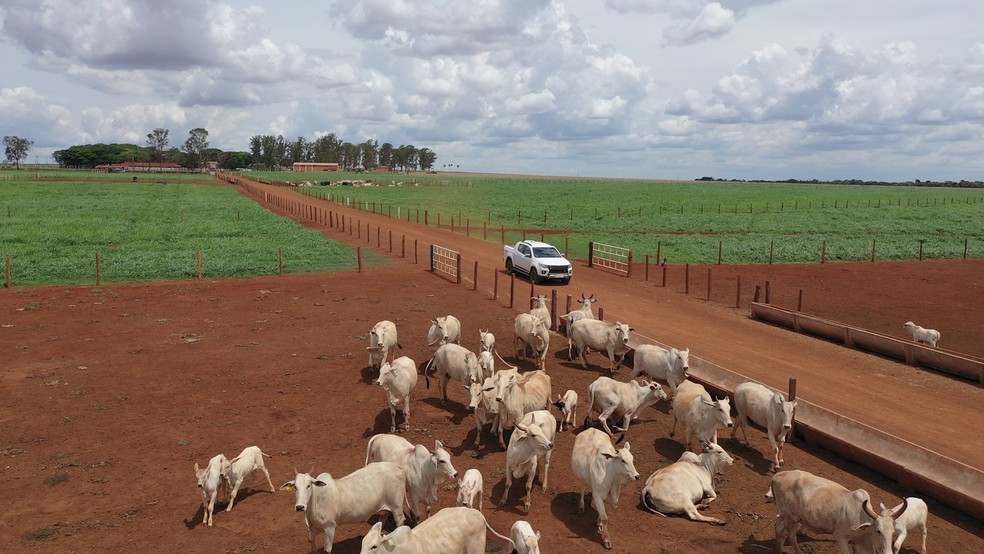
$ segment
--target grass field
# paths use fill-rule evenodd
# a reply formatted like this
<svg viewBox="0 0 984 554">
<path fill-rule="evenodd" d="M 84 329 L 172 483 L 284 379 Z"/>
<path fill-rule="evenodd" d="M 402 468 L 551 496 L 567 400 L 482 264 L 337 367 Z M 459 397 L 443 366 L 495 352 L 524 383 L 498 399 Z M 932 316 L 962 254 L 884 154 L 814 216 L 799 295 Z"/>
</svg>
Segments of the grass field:
<svg viewBox="0 0 984 554">
<path fill-rule="evenodd" d="M 275 215 L 229 187 L 180 184 L 132 183 L 130 177 L 114 183 L 96 179 L 52 182 L 0 180 L 0 254 L 10 256 L 13 286 L 95 283 L 96 275 L 95 256 L 99 253 L 102 282 L 118 282 L 194 278 L 198 272 L 198 252 L 202 253 L 202 273 L 205 278 L 234 277 L 275 274 L 281 269 L 278 250 L 282 249 L 284 272 L 326 271 L 355 268 L 355 249 L 324 239 L 319 232 L 307 229 L 292 220 Z M 381 257 L 367 257 L 366 262 L 380 263 Z"/>
<path fill-rule="evenodd" d="M 453 216 L 457 229 L 469 225 L 474 235 L 488 226 L 490 240 L 501 240 L 501 228 L 506 228 L 506 243 L 520 239 L 524 229 L 530 237 L 543 236 L 580 259 L 586 257 L 589 240 L 631 248 L 639 261 L 644 254 L 660 255 L 678 263 L 715 263 L 720 253 L 723 263 L 795 263 L 819 261 L 824 254 L 829 261 L 865 260 L 871 258 L 874 245 L 876 259 L 907 259 L 936 258 L 984 257 L 984 190 L 977 189 L 877 186 L 600 180 L 564 178 L 478 177 L 471 175 L 421 175 L 314 173 L 253 173 L 249 176 L 296 182 L 368 178 L 386 187 L 306 187 L 298 190 L 381 213 L 413 219 L 426 211 L 428 224 L 450 225 Z"/>
</svg>

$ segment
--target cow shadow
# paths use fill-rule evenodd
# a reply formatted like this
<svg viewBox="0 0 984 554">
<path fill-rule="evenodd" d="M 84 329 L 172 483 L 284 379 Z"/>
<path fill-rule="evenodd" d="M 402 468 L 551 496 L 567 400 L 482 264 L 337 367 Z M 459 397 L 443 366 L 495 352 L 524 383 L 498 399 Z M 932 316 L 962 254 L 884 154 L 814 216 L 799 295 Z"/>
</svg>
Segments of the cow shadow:
<svg viewBox="0 0 984 554">
<path fill-rule="evenodd" d="M 740 441 L 741 432 L 739 432 L 734 439 L 729 438 L 722 440 L 719 436 L 719 443 L 723 446 L 727 443 L 725 450 L 735 458 L 742 461 L 746 467 L 759 474 L 764 476 L 768 476 L 772 475 L 772 461 L 771 456 L 767 458 L 761 451 L 746 443 Z"/>
<path fill-rule="evenodd" d="M 523 507 L 522 499 L 525 495 L 525 488 L 526 476 L 513 480 L 512 487 L 507 491 L 505 485 L 505 478 L 500 479 L 488 492 L 487 501 L 491 500 L 496 508 L 501 511 L 525 517 L 529 516 L 531 512 L 541 508 L 544 502 L 549 502 L 556 495 L 549 491 L 543 492 L 542 487 L 539 472 L 534 481 L 530 496 L 531 509 L 528 513 Z"/>
<path fill-rule="evenodd" d="M 362 438 L 367 439 L 377 434 L 386 433 L 390 433 L 392 420 L 389 408 L 384 408 L 376 416 L 371 427 L 367 427 L 362 434 Z M 398 410 L 396 422 L 397 424 L 397 434 L 406 430 L 405 419 L 402 415 L 402 411 Z"/>
<path fill-rule="evenodd" d="M 821 538 L 814 537 L 801 532 L 797 536 L 798 542 L 804 552 L 814 552 L 822 548 L 828 548 L 822 545 L 829 545 L 834 551 L 838 550 L 837 546 L 833 539 L 828 536 Z M 762 552 L 774 551 L 775 539 L 759 540 L 755 539 L 754 535 L 749 535 L 742 543 L 737 552 L 744 554 L 758 554 Z"/>
<path fill-rule="evenodd" d="M 476 459 L 481 459 L 490 454 L 502 452 L 504 451 L 498 447 L 498 437 L 486 429 L 482 429 L 482 434 L 486 441 L 479 440 L 479 446 L 475 446 L 476 429 L 472 428 L 465 436 L 461 443 L 455 447 L 449 447 L 445 444 L 445 448 L 455 456 L 462 456 L 467 455 Z"/>
<path fill-rule="evenodd" d="M 590 489 L 585 492 L 585 513 L 578 513 L 578 506 L 580 495 L 578 490 L 555 494 L 551 504 L 551 512 L 555 519 L 563 523 L 570 533 L 570 537 L 582 538 L 597 544 L 601 547 L 601 536 L 597 529 L 597 512 L 592 505 Z"/>
<path fill-rule="evenodd" d="M 375 380 L 378 376 L 378 370 L 370 366 L 364 366 L 360 371 L 360 381 L 364 384 L 370 385 L 375 384 Z"/>
<path fill-rule="evenodd" d="M 674 462 L 678 461 L 682 455 L 686 450 L 681 442 L 670 438 L 662 437 L 657 437 L 653 442 L 654 450 L 661 455 L 667 460 Z"/>
</svg>

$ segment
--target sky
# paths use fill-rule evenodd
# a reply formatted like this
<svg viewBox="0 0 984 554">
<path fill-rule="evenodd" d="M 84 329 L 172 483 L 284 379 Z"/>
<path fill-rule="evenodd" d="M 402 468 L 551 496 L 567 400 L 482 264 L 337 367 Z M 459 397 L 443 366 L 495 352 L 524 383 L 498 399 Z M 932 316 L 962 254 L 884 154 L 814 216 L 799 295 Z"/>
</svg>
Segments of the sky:
<svg viewBox="0 0 984 554">
<path fill-rule="evenodd" d="M 984 180 L 984 2 L 973 0 L 344 0 L 0 0 L 0 133 L 34 141 L 27 163 L 52 161 L 51 152 L 78 144 L 126 142 L 146 146 L 148 133 L 159 127 L 169 129 L 170 146 L 181 147 L 192 128 L 205 127 L 212 147 L 248 152 L 251 135 L 315 138 L 330 133 L 354 144 L 371 140 L 434 150 L 437 170 L 666 179 L 724 178 L 747 179 Z"/>
</svg>

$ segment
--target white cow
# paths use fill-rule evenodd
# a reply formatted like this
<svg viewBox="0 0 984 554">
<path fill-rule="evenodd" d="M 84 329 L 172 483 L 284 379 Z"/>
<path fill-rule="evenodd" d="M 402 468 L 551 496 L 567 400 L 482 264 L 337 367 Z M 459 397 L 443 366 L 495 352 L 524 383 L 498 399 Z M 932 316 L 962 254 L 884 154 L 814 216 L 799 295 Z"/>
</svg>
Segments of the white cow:
<svg viewBox="0 0 984 554">
<path fill-rule="evenodd" d="M 561 318 L 565 323 L 565 332 L 569 335 L 569 331 L 572 324 L 576 321 L 583 318 L 592 319 L 596 319 L 596 318 L 592 310 L 592 305 L 597 302 L 593 294 L 589 297 L 585 297 L 582 292 L 581 298 L 576 301 L 581 304 L 581 308 L 563 315 Z"/>
<path fill-rule="evenodd" d="M 577 422 L 578 394 L 573 390 L 567 390 L 563 396 L 558 395 L 557 400 L 553 405 L 557 408 L 563 417 L 560 422 L 560 430 L 563 431 L 568 427 L 572 427 Z"/>
<path fill-rule="evenodd" d="M 623 421 L 620 430 L 624 432 L 628 430 L 631 420 L 638 418 L 643 409 L 667 398 L 666 394 L 658 383 L 646 381 L 639 384 L 634 381 L 624 382 L 617 381 L 609 377 L 601 376 L 589 385 L 589 404 L 587 410 L 586 425 L 596 412 L 603 428 L 609 436 L 614 435 L 606 420 L 616 415 L 622 415 Z"/>
<path fill-rule="evenodd" d="M 533 481 L 538 469 L 542 471 L 542 489 L 547 492 L 550 453 L 554 446 L 557 423 L 552 414 L 546 410 L 538 410 L 525 415 L 521 421 L 517 422 L 506 452 L 505 489 L 499 503 L 500 506 L 504 505 L 514 478 L 518 479 L 526 475 L 524 508 L 528 514 L 530 510 Z"/>
<path fill-rule="evenodd" d="M 633 355 L 633 369 L 628 378 L 633 379 L 638 375 L 647 374 L 653 379 L 667 383 L 671 392 L 671 396 L 676 394 L 676 389 L 679 384 L 686 380 L 689 375 L 689 348 L 682 350 L 671 348 L 667 350 L 656 345 L 644 344 L 635 349 Z"/>
<path fill-rule="evenodd" d="M 442 345 L 451 343 L 460 344 L 460 335 L 461 325 L 459 320 L 451 314 L 443 317 L 434 318 L 428 332 L 427 338 L 429 347 L 437 349 Z"/>
<path fill-rule="evenodd" d="M 495 344 L 495 336 L 488 330 L 482 331 L 480 328 L 480 352 L 494 352 Z"/>
<path fill-rule="evenodd" d="M 843 554 L 851 554 L 853 550 L 851 544 L 861 546 L 864 551 L 876 554 L 892 554 L 892 543 L 894 532 L 894 521 L 907 509 L 906 499 L 897 510 L 887 516 L 880 516 L 871 509 L 869 493 L 862 489 L 851 491 L 836 482 L 799 470 L 777 472 L 772 479 L 770 492 L 776 504 L 777 511 L 775 552 L 781 554 L 784 544 L 790 542 L 795 552 L 801 552 L 796 535 L 802 525 L 818 533 L 831 534 Z"/>
<path fill-rule="evenodd" d="M 903 324 L 903 328 L 907 330 L 912 335 L 912 340 L 921 343 L 927 344 L 931 346 L 937 347 L 941 336 L 940 332 L 934 329 L 927 329 L 917 325 L 910 321 Z"/>
<path fill-rule="evenodd" d="M 921 529 L 921 547 L 919 553 L 926 554 L 926 543 L 928 508 L 924 500 L 916 497 L 908 497 L 906 499 L 907 506 L 900 516 L 894 520 L 895 538 L 893 545 L 893 554 L 898 554 L 909 530 L 917 528 Z M 884 504 L 880 503 L 880 512 L 882 516 L 892 517 L 902 506 L 901 504 L 890 509 L 886 508 Z"/>
<path fill-rule="evenodd" d="M 478 355 L 477 362 L 482 371 L 482 375 L 485 377 L 491 377 L 495 371 L 495 358 L 492 352 L 483 349 Z"/>
<path fill-rule="evenodd" d="M 429 389 L 429 369 L 432 363 L 436 370 L 435 376 L 439 379 L 442 406 L 447 402 L 447 385 L 450 380 L 454 379 L 467 386 L 474 382 L 482 380 L 482 372 L 475 354 L 464 347 L 457 344 L 449 343 L 438 348 L 430 362 L 426 366 L 424 372 L 426 385 Z"/>
<path fill-rule="evenodd" d="M 225 473 L 225 476 L 232 488 L 230 495 L 230 501 L 226 509 L 227 512 L 232 510 L 237 494 L 246 477 L 250 475 L 257 470 L 262 471 L 266 478 L 270 487 L 271 492 L 275 492 L 276 490 L 270 479 L 270 475 L 263 462 L 263 456 L 270 457 L 270 456 L 262 452 L 259 446 L 248 446 L 239 455 L 230 461 Z"/>
<path fill-rule="evenodd" d="M 431 505 L 437 501 L 438 487 L 448 478 L 456 478 L 457 472 L 453 466 L 450 454 L 445 450 L 441 441 L 437 439 L 433 452 L 422 444 L 414 445 L 402 437 L 391 434 L 377 434 L 370 438 L 367 448 L 366 464 L 383 461 L 394 462 L 401 466 L 406 474 L 407 499 L 410 509 L 411 521 L 416 521 L 420 502 L 424 502 L 426 506 L 426 515 L 430 514 Z"/>
<path fill-rule="evenodd" d="M 468 387 L 470 398 L 469 409 L 474 411 L 476 427 L 475 447 L 479 446 L 482 429 L 485 423 L 493 422 L 492 431 L 493 435 L 498 432 L 497 426 L 498 422 L 499 404 L 495 399 L 496 386 L 492 377 L 484 378 L 482 383 L 474 382 Z"/>
<path fill-rule="evenodd" d="M 398 341 L 396 325 L 391 321 L 387 320 L 383 320 L 376 323 L 371 330 L 369 338 L 371 344 L 366 348 L 369 352 L 369 367 L 372 369 L 379 368 L 382 363 L 395 356 L 395 352 L 396 348 L 402 348 Z"/>
<path fill-rule="evenodd" d="M 733 424 L 730 415 L 730 399 L 726 397 L 722 399 L 712 401 L 710 396 L 702 385 L 690 381 L 686 381 L 678 386 L 677 393 L 673 398 L 671 404 L 674 417 L 673 426 L 670 433 L 671 438 L 675 435 L 677 420 L 683 420 L 685 428 L 685 438 L 684 445 L 685 449 L 690 450 L 694 438 L 707 440 L 717 444 L 717 428 L 730 428 Z"/>
<path fill-rule="evenodd" d="M 515 548 L 514 552 L 517 554 L 540 554 L 539 541 L 541 535 L 539 531 L 534 532 L 530 524 L 524 520 L 518 520 L 512 525 L 510 536 Z"/>
<path fill-rule="evenodd" d="M 547 306 L 548 298 L 543 295 L 539 295 L 531 298 L 531 301 L 535 303 L 535 305 L 529 312 L 530 314 L 538 317 L 544 322 L 548 329 L 551 327 L 551 316 L 549 308 Z"/>
<path fill-rule="evenodd" d="M 486 529 L 509 543 L 507 551 L 513 550 L 512 541 L 491 528 L 480 511 L 466 507 L 449 507 L 441 510 L 424 522 L 412 529 L 407 526 L 401 526 L 389 534 L 383 534 L 381 522 L 377 522 L 362 540 L 360 554 L 442 554 L 446 553 L 465 554 L 484 554 L 486 550 Z"/>
<path fill-rule="evenodd" d="M 538 316 L 525 313 L 516 316 L 514 323 L 514 340 L 515 354 L 517 359 L 530 359 L 535 361 L 538 369 L 545 369 L 545 362 L 549 346 L 550 335 L 547 321 L 542 319 Z M 527 346 L 532 349 L 533 357 L 527 358 L 526 353 Z"/>
<path fill-rule="evenodd" d="M 748 419 L 765 428 L 773 451 L 772 471 L 777 471 L 784 463 L 782 452 L 787 432 L 791 429 L 796 401 L 788 402 L 781 393 L 775 392 L 761 384 L 750 382 L 745 382 L 736 386 L 734 392 L 736 409 L 738 414 L 731 432 L 731 437 L 735 438 L 738 428 L 742 430 L 747 444 L 748 442 L 747 431 Z"/>
<path fill-rule="evenodd" d="M 460 505 L 472 508 L 476 508 L 475 503 L 477 496 L 477 510 L 482 511 L 483 500 L 484 496 L 484 480 L 480 470 L 473 468 L 467 470 L 463 476 L 458 482 L 458 491 L 457 500 Z"/>
<path fill-rule="evenodd" d="M 402 405 L 404 420 L 409 429 L 409 417 L 411 394 L 413 389 L 416 385 L 418 378 L 416 362 L 407 356 L 402 356 L 391 363 L 384 362 L 380 368 L 380 373 L 376 382 L 386 391 L 391 417 L 391 432 L 396 432 L 397 427 L 396 422 L 397 409 Z"/>
<path fill-rule="evenodd" d="M 619 451 L 614 448 L 609 437 L 602 431 L 591 428 L 580 433 L 576 437 L 571 456 L 572 470 L 580 482 L 580 490 L 579 513 L 583 513 L 585 509 L 584 497 L 586 490 L 590 488 L 592 496 L 592 504 L 598 513 L 598 529 L 606 549 L 611 549 L 611 538 L 608 528 L 609 521 L 605 506 L 606 500 L 612 505 L 613 509 L 617 509 L 622 487 L 630 480 L 638 480 L 640 476 L 635 467 L 632 453 L 628 441 Z"/>
<path fill-rule="evenodd" d="M 202 523 L 209 527 L 213 526 L 213 516 L 214 508 L 217 498 L 225 495 L 228 491 L 228 482 L 225 476 L 230 462 L 223 454 L 219 454 L 210 459 L 205 468 L 199 468 L 198 462 L 194 464 L 198 487 L 201 494 L 204 514 Z"/>
<path fill-rule="evenodd" d="M 405 518 L 403 512 L 406 490 L 406 473 L 397 463 L 382 462 L 371 464 L 337 480 L 327 473 L 322 473 L 315 478 L 307 473 L 297 473 L 294 479 L 282 485 L 281 490 L 295 490 L 295 510 L 304 513 L 312 553 L 316 551 L 316 533 L 322 529 L 325 534 L 324 550 L 331 553 L 336 527 L 343 523 L 363 523 L 371 516 L 385 511 L 393 515 L 397 525 L 403 525 Z"/>
<path fill-rule="evenodd" d="M 723 466 L 733 464 L 734 460 L 718 444 L 702 441 L 703 453 L 698 456 L 688 451 L 684 453 L 680 460 L 653 473 L 648 479 L 641 493 L 643 505 L 652 512 L 661 515 L 679 513 L 685 514 L 692 520 L 724 525 L 724 521 L 719 519 L 702 515 L 697 510 L 708 507 L 717 497 L 713 484 L 715 475 L 721 472 Z"/>
<path fill-rule="evenodd" d="M 498 379 L 498 387 L 496 391 L 496 400 L 499 404 L 499 419 L 497 427 L 500 447 L 505 448 L 504 431 L 513 427 L 528 413 L 538 410 L 545 410 L 550 402 L 551 394 L 551 378 L 545 371 L 533 371 L 518 375 L 504 375 Z"/>
<path fill-rule="evenodd" d="M 569 331 L 569 337 L 579 354 L 582 367 L 587 368 L 586 355 L 586 348 L 607 353 L 611 364 L 610 370 L 613 374 L 622 363 L 625 355 L 630 349 L 628 344 L 630 333 L 633 329 L 629 325 L 618 322 L 611 324 L 600 320 L 588 319 L 581 319 L 573 323 Z"/>
</svg>

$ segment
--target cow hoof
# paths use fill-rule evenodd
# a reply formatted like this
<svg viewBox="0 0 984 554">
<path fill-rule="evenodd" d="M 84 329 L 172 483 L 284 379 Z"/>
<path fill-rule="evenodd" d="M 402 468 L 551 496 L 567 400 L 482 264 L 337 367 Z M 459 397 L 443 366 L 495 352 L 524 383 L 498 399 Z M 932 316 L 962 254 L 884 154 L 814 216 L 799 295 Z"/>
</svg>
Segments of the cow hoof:
<svg viewBox="0 0 984 554">
<path fill-rule="evenodd" d="M 603 541 L 603 546 L 606 550 L 610 550 L 612 549 L 611 542 L 610 540 L 607 540 Z"/>
</svg>

